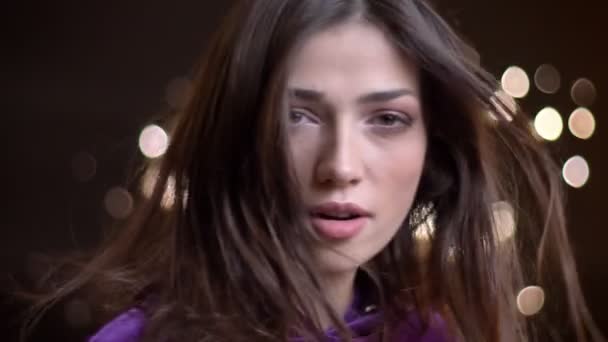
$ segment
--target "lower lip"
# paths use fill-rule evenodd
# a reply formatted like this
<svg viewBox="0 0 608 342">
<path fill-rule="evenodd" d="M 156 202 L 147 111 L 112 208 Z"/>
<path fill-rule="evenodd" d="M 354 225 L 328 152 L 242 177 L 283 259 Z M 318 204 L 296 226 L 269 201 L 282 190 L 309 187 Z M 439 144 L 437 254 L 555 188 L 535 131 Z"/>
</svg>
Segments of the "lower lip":
<svg viewBox="0 0 608 342">
<path fill-rule="evenodd" d="M 313 216 L 311 219 L 312 224 L 319 233 L 328 238 L 333 239 L 340 240 L 352 238 L 361 231 L 369 218 L 364 216 L 347 220 L 332 220 Z"/>
</svg>

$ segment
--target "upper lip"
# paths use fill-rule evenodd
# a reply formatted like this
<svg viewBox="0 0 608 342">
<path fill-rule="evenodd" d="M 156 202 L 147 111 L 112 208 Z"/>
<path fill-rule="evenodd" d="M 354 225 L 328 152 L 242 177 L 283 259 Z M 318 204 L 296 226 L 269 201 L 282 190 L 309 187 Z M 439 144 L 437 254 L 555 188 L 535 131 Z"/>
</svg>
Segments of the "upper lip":
<svg viewBox="0 0 608 342">
<path fill-rule="evenodd" d="M 371 216 L 370 212 L 353 203 L 343 202 L 328 202 L 315 206 L 313 206 L 310 211 L 311 215 L 317 215 L 324 214 L 328 215 L 335 214 L 350 214 L 358 216 Z"/>
</svg>

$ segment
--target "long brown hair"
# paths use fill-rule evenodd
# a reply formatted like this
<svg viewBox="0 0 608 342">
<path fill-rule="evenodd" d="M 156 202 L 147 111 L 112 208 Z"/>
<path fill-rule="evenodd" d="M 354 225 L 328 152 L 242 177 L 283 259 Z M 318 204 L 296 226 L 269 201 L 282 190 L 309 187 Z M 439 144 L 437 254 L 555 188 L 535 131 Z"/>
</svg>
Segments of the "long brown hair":
<svg viewBox="0 0 608 342">
<path fill-rule="evenodd" d="M 539 340 L 556 333 L 542 328 L 554 318 L 566 315 L 579 341 L 602 339 L 589 314 L 582 295 L 567 235 L 562 189 L 557 165 L 532 133 L 527 116 L 495 95 L 499 87 L 495 79 L 467 57 L 467 46 L 427 2 L 419 0 L 243 0 L 232 9 L 209 45 L 195 80 L 194 97 L 172 125 L 171 144 L 159 163 L 153 196 L 138 199 L 139 205 L 127 224 L 110 236 L 96 255 L 70 280 L 64 283 L 35 308 L 38 313 L 79 290 L 94 294 L 109 316 L 137 304 L 146 312 L 147 320 L 142 341 L 203 340 L 249 341 L 284 340 L 296 333 L 321 340 L 323 332 L 312 303 L 322 302 L 345 340 L 349 330 L 324 299 L 310 250 L 316 241 L 307 224 L 289 160 L 283 128 L 286 65 L 290 52 L 311 34 L 353 18 L 365 19 L 380 28 L 403 55 L 414 60 L 421 70 L 421 87 L 429 141 L 424 173 L 413 208 L 394 239 L 362 269 L 375 281 L 388 337 L 392 325 L 414 308 L 427 321 L 430 312 L 439 312 L 449 324 L 451 335 L 470 341 L 503 341 Z M 550 299 L 537 317 L 526 318 L 517 311 L 515 296 L 525 285 L 542 285 Z M 499 242 L 492 204 L 503 200 L 513 206 L 518 229 L 512 238 Z M 431 216 L 435 219 L 430 251 L 422 263 L 416 252 L 415 230 Z M 169 181 L 174 202 L 169 211 L 161 205 Z"/>
</svg>

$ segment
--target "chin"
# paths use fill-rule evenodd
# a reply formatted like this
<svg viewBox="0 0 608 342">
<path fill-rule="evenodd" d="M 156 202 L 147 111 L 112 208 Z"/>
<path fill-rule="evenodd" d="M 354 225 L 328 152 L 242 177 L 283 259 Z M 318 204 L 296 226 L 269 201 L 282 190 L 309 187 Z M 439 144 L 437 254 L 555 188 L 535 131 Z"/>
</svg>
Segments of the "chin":
<svg viewBox="0 0 608 342">
<path fill-rule="evenodd" d="M 350 253 L 341 249 L 322 248 L 317 253 L 317 260 L 320 272 L 324 274 L 337 274 L 355 272 L 359 267 L 369 260 L 362 255 L 360 250 L 359 253 Z"/>
</svg>

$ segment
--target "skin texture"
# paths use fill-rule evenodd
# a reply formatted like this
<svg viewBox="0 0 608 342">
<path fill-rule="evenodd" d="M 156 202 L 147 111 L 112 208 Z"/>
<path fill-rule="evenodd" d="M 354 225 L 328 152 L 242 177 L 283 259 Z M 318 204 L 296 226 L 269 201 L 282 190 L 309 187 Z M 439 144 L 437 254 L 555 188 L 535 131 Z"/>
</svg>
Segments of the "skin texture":
<svg viewBox="0 0 608 342">
<path fill-rule="evenodd" d="M 394 236 L 410 210 L 422 173 L 427 145 L 427 136 L 421 104 L 418 68 L 394 48 L 380 29 L 360 19 L 355 19 L 312 35 L 292 54 L 287 83 L 289 97 L 288 132 L 291 154 L 305 203 L 310 207 L 329 202 L 353 203 L 372 213 L 362 230 L 354 236 L 344 239 L 323 239 L 316 254 L 322 270 L 324 290 L 335 310 L 340 313 L 345 311 L 351 300 L 354 276 L 358 268 L 380 252 Z"/>
</svg>

